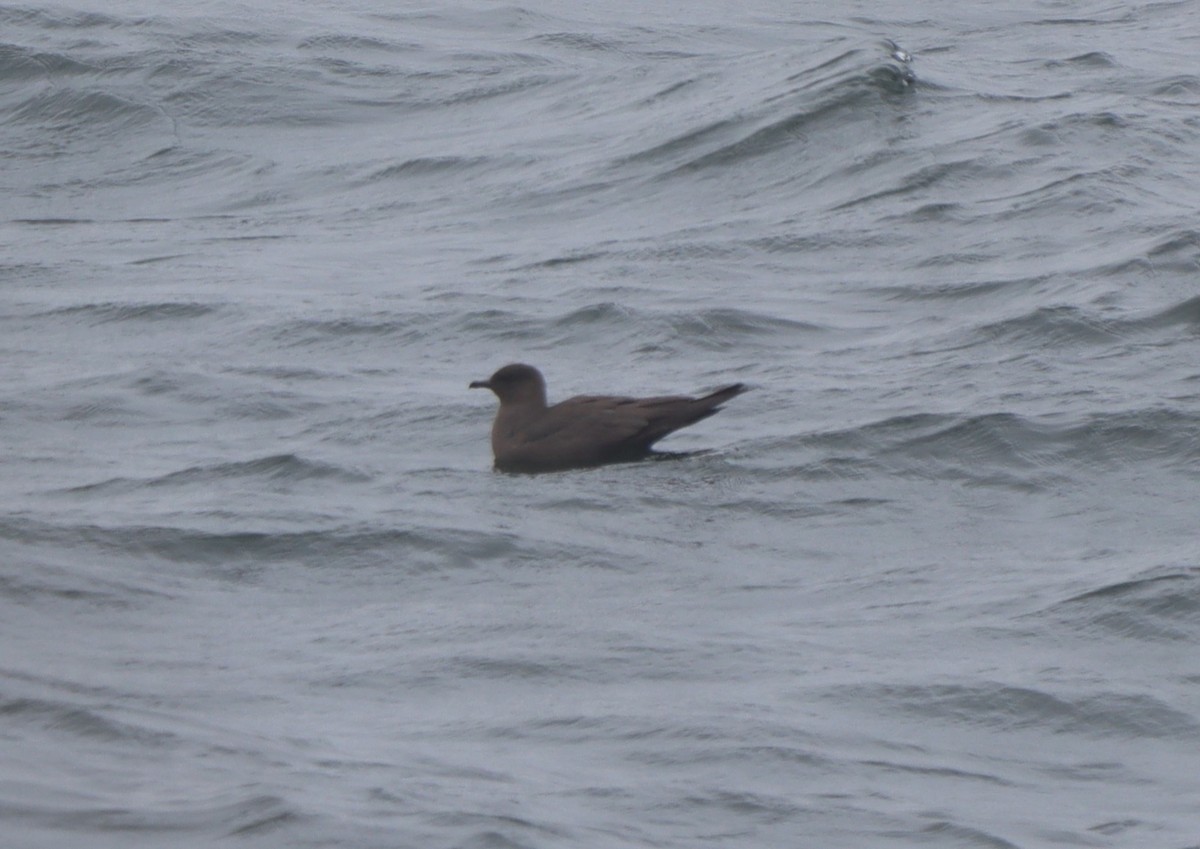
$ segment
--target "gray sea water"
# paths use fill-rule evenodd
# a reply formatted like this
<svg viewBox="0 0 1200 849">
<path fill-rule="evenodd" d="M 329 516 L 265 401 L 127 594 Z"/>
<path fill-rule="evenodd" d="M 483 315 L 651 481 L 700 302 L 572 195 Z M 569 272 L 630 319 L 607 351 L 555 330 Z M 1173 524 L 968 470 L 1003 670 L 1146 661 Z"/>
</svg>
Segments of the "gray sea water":
<svg viewBox="0 0 1200 849">
<path fill-rule="evenodd" d="M 1200 847 L 1200 9 L 1195 2 L 845 3 L 298 2 L 75 2 L 0 4 L 0 837 L 2 847 L 556 847 L 1157 847 Z M 512 360 L 540 366 L 552 395 L 689 393 L 740 380 L 755 387 L 720 414 L 661 443 L 689 458 L 531 477 L 493 473 L 488 438 L 495 400 L 466 386 Z"/>
</svg>

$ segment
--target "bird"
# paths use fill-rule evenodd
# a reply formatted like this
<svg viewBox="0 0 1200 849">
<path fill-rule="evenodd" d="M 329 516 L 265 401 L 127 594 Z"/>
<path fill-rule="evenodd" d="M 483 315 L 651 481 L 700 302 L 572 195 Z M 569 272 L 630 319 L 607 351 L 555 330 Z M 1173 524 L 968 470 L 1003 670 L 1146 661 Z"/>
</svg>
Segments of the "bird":
<svg viewBox="0 0 1200 849">
<path fill-rule="evenodd" d="M 515 473 L 534 473 L 560 471 L 632 461 L 655 455 L 652 446 L 666 435 L 716 413 L 724 403 L 747 390 L 745 383 L 729 384 L 701 397 L 665 396 L 642 398 L 590 395 L 576 396 L 549 406 L 543 373 L 531 365 L 516 363 L 500 367 L 489 379 L 472 381 L 468 387 L 490 389 L 501 402 L 490 434 L 496 470 Z"/>
</svg>

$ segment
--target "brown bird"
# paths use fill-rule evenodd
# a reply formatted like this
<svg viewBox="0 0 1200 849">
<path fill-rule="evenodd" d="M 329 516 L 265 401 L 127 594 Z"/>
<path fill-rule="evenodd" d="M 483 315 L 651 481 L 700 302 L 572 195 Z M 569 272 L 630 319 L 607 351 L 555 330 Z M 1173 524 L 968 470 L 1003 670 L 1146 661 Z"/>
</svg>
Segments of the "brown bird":
<svg viewBox="0 0 1200 849">
<path fill-rule="evenodd" d="M 490 388 L 501 402 L 490 434 L 496 467 L 500 471 L 526 473 L 565 470 L 640 459 L 651 455 L 653 444 L 670 433 L 716 413 L 723 403 L 748 389 L 743 383 L 730 384 L 702 397 L 672 396 L 637 398 L 611 396 L 577 396 L 548 407 L 544 377 L 536 368 L 523 364 L 510 364 L 499 369 L 488 379 L 470 383 L 470 388 Z"/>
</svg>

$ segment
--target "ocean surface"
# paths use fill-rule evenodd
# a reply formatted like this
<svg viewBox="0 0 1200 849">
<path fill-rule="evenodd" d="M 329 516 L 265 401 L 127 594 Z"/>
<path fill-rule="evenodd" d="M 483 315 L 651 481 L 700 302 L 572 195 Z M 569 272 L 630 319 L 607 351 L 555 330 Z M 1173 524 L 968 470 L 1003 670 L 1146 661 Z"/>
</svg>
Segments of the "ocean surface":
<svg viewBox="0 0 1200 849">
<path fill-rule="evenodd" d="M 0 846 L 21 849 L 238 846 L 447 849 L 1200 847 L 1200 6 L 1187 2 L 854 3 L 300 2 L 77 2 L 0 4 Z M 515 360 L 543 369 L 552 395 L 692 393 L 740 380 L 754 387 L 718 415 L 661 443 L 686 458 L 537 476 L 494 473 L 488 435 L 496 399 L 466 385 Z"/>
</svg>

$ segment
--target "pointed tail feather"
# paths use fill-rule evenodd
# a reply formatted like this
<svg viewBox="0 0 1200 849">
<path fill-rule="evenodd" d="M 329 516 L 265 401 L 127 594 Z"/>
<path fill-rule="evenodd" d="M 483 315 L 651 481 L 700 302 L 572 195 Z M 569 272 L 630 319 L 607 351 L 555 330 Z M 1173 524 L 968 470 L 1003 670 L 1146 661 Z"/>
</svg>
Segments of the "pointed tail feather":
<svg viewBox="0 0 1200 849">
<path fill-rule="evenodd" d="M 742 393 L 748 391 L 749 387 L 742 383 L 736 383 L 718 389 L 708 394 L 697 399 L 697 401 L 709 407 L 715 412 L 724 403 Z"/>
</svg>

